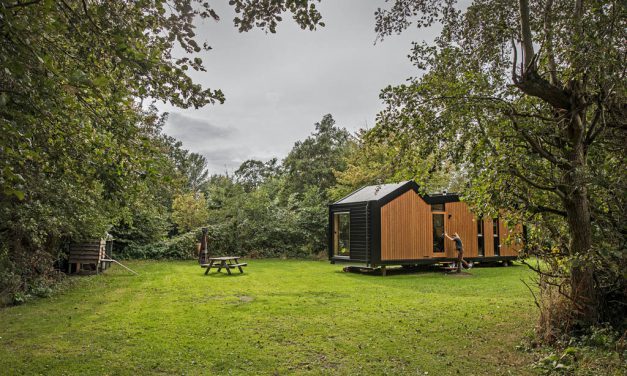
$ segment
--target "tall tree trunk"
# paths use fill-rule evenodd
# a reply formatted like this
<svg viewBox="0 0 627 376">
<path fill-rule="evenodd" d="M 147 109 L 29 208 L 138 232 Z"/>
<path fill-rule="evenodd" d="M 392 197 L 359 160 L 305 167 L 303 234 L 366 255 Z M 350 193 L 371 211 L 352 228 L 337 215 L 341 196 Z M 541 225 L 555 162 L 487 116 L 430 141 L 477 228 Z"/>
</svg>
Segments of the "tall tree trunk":
<svg viewBox="0 0 627 376">
<path fill-rule="evenodd" d="M 571 168 L 564 174 L 564 189 L 566 194 L 563 200 L 570 236 L 570 254 L 573 260 L 570 279 L 571 297 L 576 308 L 575 318 L 582 326 L 589 326 L 595 324 L 598 320 L 598 297 L 595 287 L 593 266 L 589 263 L 587 255 L 591 252 L 592 240 L 592 229 L 590 207 L 586 183 L 586 153 L 584 145 L 584 128 L 586 106 L 585 102 L 579 94 L 577 84 L 573 83 L 571 87 L 571 110 L 567 120 L 567 137 L 570 141 L 572 148 L 566 156 Z"/>
</svg>

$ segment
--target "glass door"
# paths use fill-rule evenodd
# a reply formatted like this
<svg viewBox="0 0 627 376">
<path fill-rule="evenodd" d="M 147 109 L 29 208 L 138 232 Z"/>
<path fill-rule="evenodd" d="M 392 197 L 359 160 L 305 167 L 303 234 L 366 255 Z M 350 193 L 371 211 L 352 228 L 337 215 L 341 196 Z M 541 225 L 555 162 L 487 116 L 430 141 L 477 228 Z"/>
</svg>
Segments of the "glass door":
<svg viewBox="0 0 627 376">
<path fill-rule="evenodd" d="M 477 226 L 478 240 L 477 238 L 478 244 L 478 256 L 484 256 L 485 254 L 485 250 L 484 229 L 484 223 L 482 219 L 477 219 Z"/>
<path fill-rule="evenodd" d="M 334 256 L 345 257 L 350 257 L 350 213 L 346 212 L 342 212 L 340 213 L 334 213 L 334 247 L 333 252 Z"/>
<path fill-rule="evenodd" d="M 433 214 L 433 253 L 440 253 L 444 252 L 444 214 Z"/>
</svg>

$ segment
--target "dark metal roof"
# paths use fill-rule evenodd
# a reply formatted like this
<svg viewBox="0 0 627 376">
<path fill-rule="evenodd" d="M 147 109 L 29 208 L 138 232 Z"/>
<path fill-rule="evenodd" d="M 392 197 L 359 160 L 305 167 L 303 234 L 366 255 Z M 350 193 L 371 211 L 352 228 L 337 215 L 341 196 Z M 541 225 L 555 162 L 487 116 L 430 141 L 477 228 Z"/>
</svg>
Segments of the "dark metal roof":
<svg viewBox="0 0 627 376">
<path fill-rule="evenodd" d="M 405 181 L 398 183 L 375 185 L 362 187 L 362 188 L 335 202 L 334 204 L 341 204 L 362 202 L 371 201 L 378 201 L 384 199 L 385 197 L 400 191 L 401 190 L 407 191 L 410 188 L 418 189 L 416 183 L 412 181 Z"/>
<path fill-rule="evenodd" d="M 426 202 L 431 205 L 435 204 L 439 204 L 452 202 L 456 202 L 460 201 L 459 199 L 459 195 L 455 193 L 444 193 L 440 194 L 434 194 L 422 196 L 425 201 Z"/>
</svg>

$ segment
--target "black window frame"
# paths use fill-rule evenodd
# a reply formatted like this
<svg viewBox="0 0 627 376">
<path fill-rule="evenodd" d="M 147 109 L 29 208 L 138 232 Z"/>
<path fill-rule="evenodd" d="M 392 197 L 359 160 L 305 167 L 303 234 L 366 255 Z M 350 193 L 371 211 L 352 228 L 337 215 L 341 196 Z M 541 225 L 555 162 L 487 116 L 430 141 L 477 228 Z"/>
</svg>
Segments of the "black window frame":
<svg viewBox="0 0 627 376">
<path fill-rule="evenodd" d="M 499 228 L 500 226 L 498 217 L 493 219 L 493 245 L 494 251 L 493 249 L 494 256 L 500 256 L 500 243 Z"/>
<path fill-rule="evenodd" d="M 478 220 L 477 223 L 477 231 L 478 235 L 477 242 L 477 247 L 478 256 L 485 256 L 485 238 L 484 233 L 485 235 L 484 221 L 482 220 Z"/>
</svg>

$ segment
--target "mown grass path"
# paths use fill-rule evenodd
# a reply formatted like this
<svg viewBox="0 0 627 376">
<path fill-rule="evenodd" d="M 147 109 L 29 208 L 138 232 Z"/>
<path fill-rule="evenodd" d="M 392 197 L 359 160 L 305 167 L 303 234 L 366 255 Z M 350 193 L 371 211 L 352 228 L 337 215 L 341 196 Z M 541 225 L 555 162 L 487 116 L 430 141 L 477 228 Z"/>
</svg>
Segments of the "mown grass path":
<svg viewBox="0 0 627 376">
<path fill-rule="evenodd" d="M 250 260 L 244 274 L 204 276 L 201 268 L 194 262 L 129 262 L 141 276 L 133 276 L 116 266 L 100 276 L 78 277 L 73 287 L 63 294 L 0 310 L 0 374 L 42 374 L 51 375 L 100 374 L 123 375 L 164 374 L 379 374 L 479 375 L 530 374 L 530 356 L 515 349 L 534 323 L 536 314 L 531 295 L 520 280 L 531 276 L 525 266 L 474 268 L 471 277 L 463 278 L 428 272 L 382 277 L 341 272 L 341 266 L 312 261 Z"/>
</svg>

